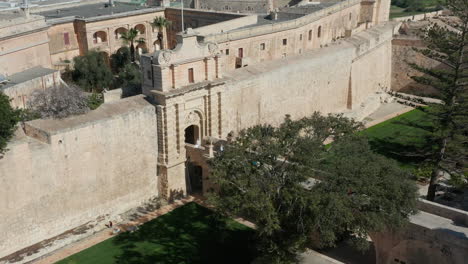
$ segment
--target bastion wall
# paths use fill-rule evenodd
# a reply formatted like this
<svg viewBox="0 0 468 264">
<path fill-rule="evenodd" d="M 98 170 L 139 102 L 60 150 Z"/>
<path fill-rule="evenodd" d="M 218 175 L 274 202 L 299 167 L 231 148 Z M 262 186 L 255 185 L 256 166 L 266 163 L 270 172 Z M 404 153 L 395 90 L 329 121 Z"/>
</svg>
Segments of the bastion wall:
<svg viewBox="0 0 468 264">
<path fill-rule="evenodd" d="M 0 195 L 0 258 L 16 251 L 100 218 L 109 221 L 114 216 L 137 206 L 157 195 L 157 180 L 156 166 L 157 142 L 155 108 L 141 96 L 101 105 L 98 109 L 86 114 L 61 120 L 35 120 L 25 124 L 26 135 L 19 136 L 8 145 L 8 150 L 4 157 L 0 159 L 0 184 L 2 188 Z"/>
<path fill-rule="evenodd" d="M 378 26 L 374 31 L 361 32 L 355 37 L 332 44 L 328 47 L 305 53 L 300 56 L 293 56 L 283 59 L 240 69 L 224 74 L 227 79 L 222 95 L 223 131 L 221 138 L 225 138 L 230 131 L 238 132 L 242 129 L 258 124 L 265 123 L 276 125 L 282 122 L 287 113 L 293 118 L 299 118 L 311 115 L 315 110 L 325 114 L 345 112 L 357 108 L 370 96 L 381 90 L 382 87 L 389 87 L 391 80 L 391 55 L 392 25 Z"/>
</svg>

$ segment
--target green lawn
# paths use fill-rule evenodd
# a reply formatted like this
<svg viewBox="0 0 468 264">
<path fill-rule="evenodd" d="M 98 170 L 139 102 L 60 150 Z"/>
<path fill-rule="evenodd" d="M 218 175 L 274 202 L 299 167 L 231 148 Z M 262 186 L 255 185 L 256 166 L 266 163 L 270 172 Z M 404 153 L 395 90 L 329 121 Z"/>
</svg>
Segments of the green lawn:
<svg viewBox="0 0 468 264">
<path fill-rule="evenodd" d="M 64 264 L 79 264 L 83 263 L 96 264 L 118 263 L 135 264 L 152 264 L 217 263 L 237 263 L 249 263 L 253 258 L 253 230 L 232 220 L 218 216 L 214 212 L 195 203 L 190 203 L 167 214 L 149 222 L 141 226 L 139 230 L 133 233 L 123 233 L 67 258 L 57 263 Z"/>
<path fill-rule="evenodd" d="M 409 16 L 426 13 L 428 11 L 417 12 L 419 11 L 409 12 L 405 12 L 405 9 L 403 8 L 397 7 L 399 6 L 393 6 L 393 4 L 390 8 L 390 18 L 394 18 L 401 17 Z"/>
<path fill-rule="evenodd" d="M 378 124 L 363 131 L 368 137 L 373 150 L 388 157 L 396 160 L 404 167 L 409 168 L 413 168 L 422 161 L 422 157 L 413 155 L 430 146 L 430 143 L 428 137 L 431 134 L 423 128 L 432 126 L 425 112 L 416 109 L 394 118 Z M 410 122 L 415 122 L 417 126 L 411 125 Z"/>
<path fill-rule="evenodd" d="M 421 6 L 423 7 L 423 10 L 419 11 L 405 11 L 406 8 L 402 8 L 398 6 L 392 4 L 390 8 L 390 18 L 402 17 L 407 16 L 411 16 L 413 15 L 426 13 L 436 11 L 436 8 L 444 1 L 436 0 L 415 0 L 421 2 Z"/>
</svg>

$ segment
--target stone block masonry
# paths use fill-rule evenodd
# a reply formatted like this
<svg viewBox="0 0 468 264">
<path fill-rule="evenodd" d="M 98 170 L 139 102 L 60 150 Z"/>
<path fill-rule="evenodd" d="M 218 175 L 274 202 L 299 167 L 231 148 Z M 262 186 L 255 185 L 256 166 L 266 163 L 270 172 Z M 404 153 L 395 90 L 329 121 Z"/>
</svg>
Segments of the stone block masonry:
<svg viewBox="0 0 468 264">
<path fill-rule="evenodd" d="M 137 206 L 158 194 L 156 170 L 157 150 L 156 114 L 154 106 L 148 103 L 142 96 L 138 96 L 106 104 L 87 114 L 60 120 L 37 120 L 26 123 L 26 132 L 30 137 L 15 138 L 8 146 L 9 150 L 0 161 L 0 183 L 1 187 L 0 198 L 0 258 L 16 251 L 57 235 L 93 220 L 100 216 L 110 216 L 117 215 Z"/>
</svg>

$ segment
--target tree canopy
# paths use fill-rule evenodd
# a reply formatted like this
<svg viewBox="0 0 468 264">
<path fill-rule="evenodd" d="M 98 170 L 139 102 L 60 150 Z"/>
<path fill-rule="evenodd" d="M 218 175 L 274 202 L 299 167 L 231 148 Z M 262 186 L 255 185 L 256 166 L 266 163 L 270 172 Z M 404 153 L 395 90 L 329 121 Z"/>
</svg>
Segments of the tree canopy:
<svg viewBox="0 0 468 264">
<path fill-rule="evenodd" d="M 416 187 L 408 178 L 407 174 L 399 168 L 395 162 L 372 152 L 365 137 L 356 132 L 362 125 L 340 116 L 329 116 L 325 117 L 315 112 L 313 116 L 294 121 L 287 117 L 279 127 L 260 125 L 241 131 L 238 137 L 230 143 L 210 161 L 212 172 L 210 179 L 214 180 L 216 192 L 211 195 L 211 200 L 219 212 L 244 217 L 257 225 L 259 259 L 259 263 L 294 263 L 296 255 L 308 246 L 322 247 L 331 246 L 343 236 L 351 234 L 356 244 L 362 247 L 366 245 L 365 239 L 369 233 L 389 229 L 396 229 L 405 224 L 409 216 L 415 212 L 416 197 Z M 334 140 L 332 144 L 325 144 L 330 140 Z"/>
<path fill-rule="evenodd" d="M 409 65 L 425 75 L 412 77 L 416 82 L 431 86 L 439 92 L 442 103 L 438 104 L 431 104 L 426 108 L 420 109 L 427 113 L 433 124 L 431 131 L 433 144 L 426 151 L 427 162 L 433 167 L 427 198 L 434 201 L 437 181 L 443 171 L 453 175 L 462 175 L 467 172 L 468 158 L 468 41 L 468 0 L 447 0 L 447 6 L 456 18 L 446 21 L 449 27 L 434 23 L 421 33 L 428 48 L 417 49 L 423 55 L 440 63 L 440 67 L 429 68 L 413 63 Z"/>
<path fill-rule="evenodd" d="M 130 49 L 127 47 L 122 47 L 115 53 L 111 55 L 111 61 L 110 59 L 111 64 L 111 68 L 114 73 L 119 73 L 126 65 L 131 63 L 131 58 Z"/>
<path fill-rule="evenodd" d="M 113 80 L 113 76 L 109 66 L 106 61 L 104 57 L 100 52 L 96 51 L 88 51 L 84 56 L 74 57 L 74 68 L 71 74 L 73 82 L 75 83 L 88 92 L 101 92 L 110 86 Z"/>
<path fill-rule="evenodd" d="M 134 28 L 131 28 L 131 29 L 121 34 L 121 38 L 126 44 L 130 44 L 130 49 L 131 61 L 134 62 L 135 60 L 135 48 L 134 43 L 136 42 L 139 44 L 144 44 L 145 42 L 146 41 L 142 38 L 137 39 L 138 35 L 139 35 L 139 31 Z"/>
<path fill-rule="evenodd" d="M 151 24 L 154 27 L 158 28 L 160 32 L 158 32 L 158 38 L 160 42 L 161 46 L 161 50 L 162 49 L 166 48 L 163 43 L 164 43 L 164 32 L 168 26 L 172 25 L 172 21 L 167 20 L 165 17 L 161 16 L 157 16 L 157 18 L 156 16 Z"/>
<path fill-rule="evenodd" d="M 10 104 L 10 98 L 2 92 L 0 92 L 0 156 L 5 153 L 7 144 L 13 135 L 16 129 L 17 124 L 20 119 L 20 111 L 12 108 Z"/>
</svg>

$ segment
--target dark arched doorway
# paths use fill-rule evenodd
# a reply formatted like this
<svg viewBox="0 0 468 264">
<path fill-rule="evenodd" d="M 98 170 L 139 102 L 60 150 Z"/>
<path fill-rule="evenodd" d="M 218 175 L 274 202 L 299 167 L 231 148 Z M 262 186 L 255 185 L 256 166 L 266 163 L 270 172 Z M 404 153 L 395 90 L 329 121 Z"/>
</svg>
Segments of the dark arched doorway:
<svg viewBox="0 0 468 264">
<path fill-rule="evenodd" d="M 202 194 L 203 192 L 203 171 L 202 167 L 195 164 L 187 160 L 186 165 L 186 180 L 187 186 L 186 186 L 188 195 L 189 194 Z"/>
<path fill-rule="evenodd" d="M 198 126 L 194 125 L 191 125 L 185 129 L 185 143 L 191 144 L 193 145 L 197 144 L 197 142 L 199 139 L 199 130 Z"/>
</svg>

